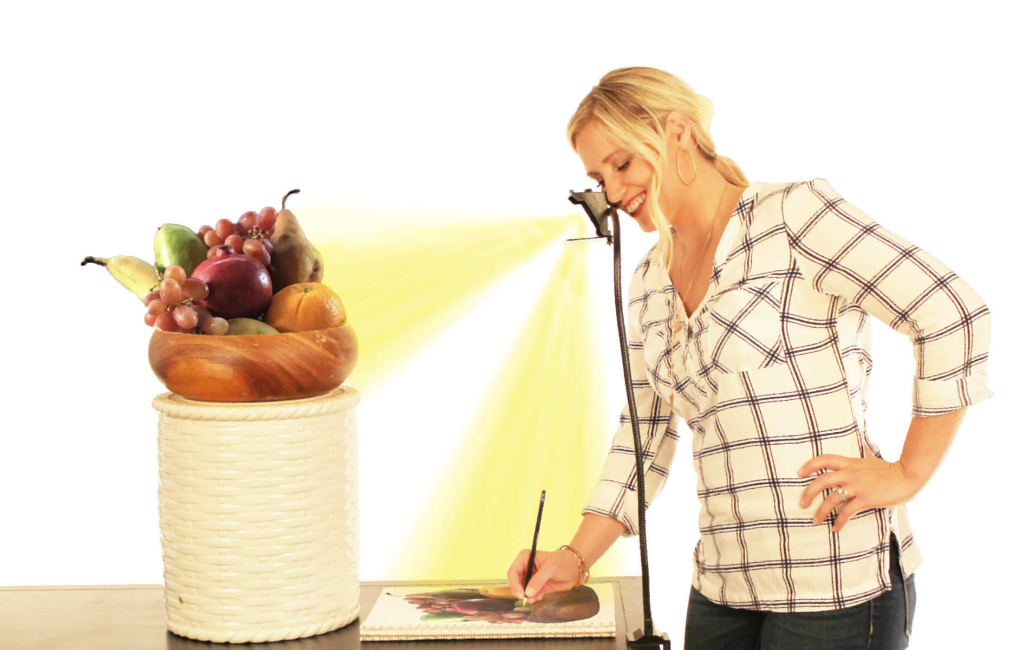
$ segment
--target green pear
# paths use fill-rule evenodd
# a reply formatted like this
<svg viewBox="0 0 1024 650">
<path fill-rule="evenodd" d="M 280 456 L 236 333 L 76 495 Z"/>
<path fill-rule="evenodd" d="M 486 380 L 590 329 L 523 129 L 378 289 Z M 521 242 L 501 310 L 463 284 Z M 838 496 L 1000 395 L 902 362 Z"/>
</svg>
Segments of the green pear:
<svg viewBox="0 0 1024 650">
<path fill-rule="evenodd" d="M 167 267 L 173 265 L 178 265 L 184 268 L 186 274 L 190 276 L 195 267 L 207 259 L 208 248 L 202 239 L 188 227 L 176 224 L 165 224 L 158 229 L 154 240 L 155 260 L 154 264 L 158 270 L 162 274 Z"/>
</svg>

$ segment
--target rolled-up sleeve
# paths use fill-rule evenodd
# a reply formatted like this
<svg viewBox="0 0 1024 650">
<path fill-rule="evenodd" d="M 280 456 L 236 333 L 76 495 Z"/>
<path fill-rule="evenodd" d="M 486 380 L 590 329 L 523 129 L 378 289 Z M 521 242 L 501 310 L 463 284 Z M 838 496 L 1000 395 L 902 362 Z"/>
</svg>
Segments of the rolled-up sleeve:
<svg viewBox="0 0 1024 650">
<path fill-rule="evenodd" d="M 929 253 L 888 231 L 842 197 L 822 178 L 790 186 L 783 201 L 783 218 L 793 256 L 802 276 L 820 292 L 839 296 L 859 306 L 912 341 L 916 367 L 912 396 L 914 417 L 928 417 L 949 413 L 991 397 L 985 371 L 989 351 L 990 311 L 978 294 L 961 278 Z"/>
<path fill-rule="evenodd" d="M 664 485 L 674 456 L 678 435 L 675 430 L 677 417 L 670 407 L 651 387 L 645 364 L 642 340 L 633 315 L 640 310 L 645 298 L 636 273 L 630 291 L 631 298 L 627 330 L 628 350 L 633 392 L 638 419 L 644 468 L 645 503 L 648 507 Z M 638 534 L 638 502 L 636 490 L 636 460 L 628 403 L 620 414 L 619 423 L 599 479 L 589 497 L 583 512 L 614 518 L 625 526 L 624 538 Z"/>
</svg>

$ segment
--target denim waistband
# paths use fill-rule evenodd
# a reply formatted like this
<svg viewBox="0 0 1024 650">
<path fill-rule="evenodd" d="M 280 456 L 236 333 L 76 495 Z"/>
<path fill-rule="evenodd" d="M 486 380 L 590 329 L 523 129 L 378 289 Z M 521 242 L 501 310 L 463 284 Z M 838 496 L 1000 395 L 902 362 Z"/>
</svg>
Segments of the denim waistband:
<svg viewBox="0 0 1024 650">
<path fill-rule="evenodd" d="M 909 642 L 912 630 L 911 595 L 910 591 L 912 587 L 906 582 L 913 576 L 904 576 L 900 557 L 901 550 L 899 542 L 894 533 L 890 533 L 890 567 L 889 574 L 892 585 L 892 589 L 896 589 L 898 585 L 902 590 L 905 609 L 905 633 Z"/>
</svg>

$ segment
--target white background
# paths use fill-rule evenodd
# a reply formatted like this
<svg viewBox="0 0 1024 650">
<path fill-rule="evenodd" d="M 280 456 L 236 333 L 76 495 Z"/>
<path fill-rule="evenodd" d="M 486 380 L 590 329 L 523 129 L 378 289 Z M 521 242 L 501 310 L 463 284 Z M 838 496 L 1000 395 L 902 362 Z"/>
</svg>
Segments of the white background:
<svg viewBox="0 0 1024 650">
<path fill-rule="evenodd" d="M 1019 8 L 1016 2 L 975 2 L 948 10 L 946 3 L 686 3 L 662 3 L 511 3 L 504 9 L 488 3 L 231 3 L 26 3 L 0 13 L 0 174 L 8 229 L 0 262 L 6 290 L 2 319 L 4 381 L 0 453 L 0 585 L 156 583 L 162 581 L 157 518 L 155 416 L 149 401 L 162 390 L 144 358 L 148 337 L 137 303 L 98 270 L 78 267 L 83 255 L 150 254 L 152 233 L 166 220 L 197 225 L 276 201 L 284 189 L 303 187 L 301 205 L 333 205 L 489 215 L 570 214 L 565 190 L 590 185 L 564 137 L 565 123 L 582 97 L 608 69 L 647 64 L 674 72 L 716 103 L 712 131 L 719 152 L 736 160 L 751 180 L 777 182 L 825 176 L 848 200 L 957 270 L 987 301 L 994 314 L 989 375 L 995 398 L 969 411 L 950 456 L 909 509 L 923 553 L 914 647 L 986 647 L 1010 636 L 1019 584 L 1017 521 L 1021 495 L 1020 351 L 1021 163 Z M 693 473 L 684 456 L 649 517 L 655 622 L 680 645 L 697 517 Z M 897 458 L 909 418 L 912 354 L 907 342 L 876 322 L 869 427 L 888 458 Z M 363 547 L 389 529 L 363 498 Z M 625 275 L 648 241 L 629 223 Z M 436 380 L 457 390 L 459 365 L 473 362 L 449 341 L 452 376 Z M 386 579 L 386 558 L 366 556 L 362 579 Z M 543 278 L 520 284 L 525 306 Z M 361 472 L 374 472 L 373 459 L 362 458 Z M 612 346 L 606 368 L 618 372 Z"/>
</svg>

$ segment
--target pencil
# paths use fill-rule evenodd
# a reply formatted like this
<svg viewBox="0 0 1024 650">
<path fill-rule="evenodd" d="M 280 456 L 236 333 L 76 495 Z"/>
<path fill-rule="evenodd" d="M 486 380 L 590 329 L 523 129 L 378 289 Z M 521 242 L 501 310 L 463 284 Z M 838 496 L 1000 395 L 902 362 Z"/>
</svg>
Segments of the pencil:
<svg viewBox="0 0 1024 650">
<path fill-rule="evenodd" d="M 524 592 L 532 577 L 538 538 L 546 492 L 545 490 L 542 490 L 531 551 L 528 564 L 526 576 L 525 580 L 523 584 Z M 524 593 L 523 603 L 526 604 L 526 598 Z"/>
</svg>

